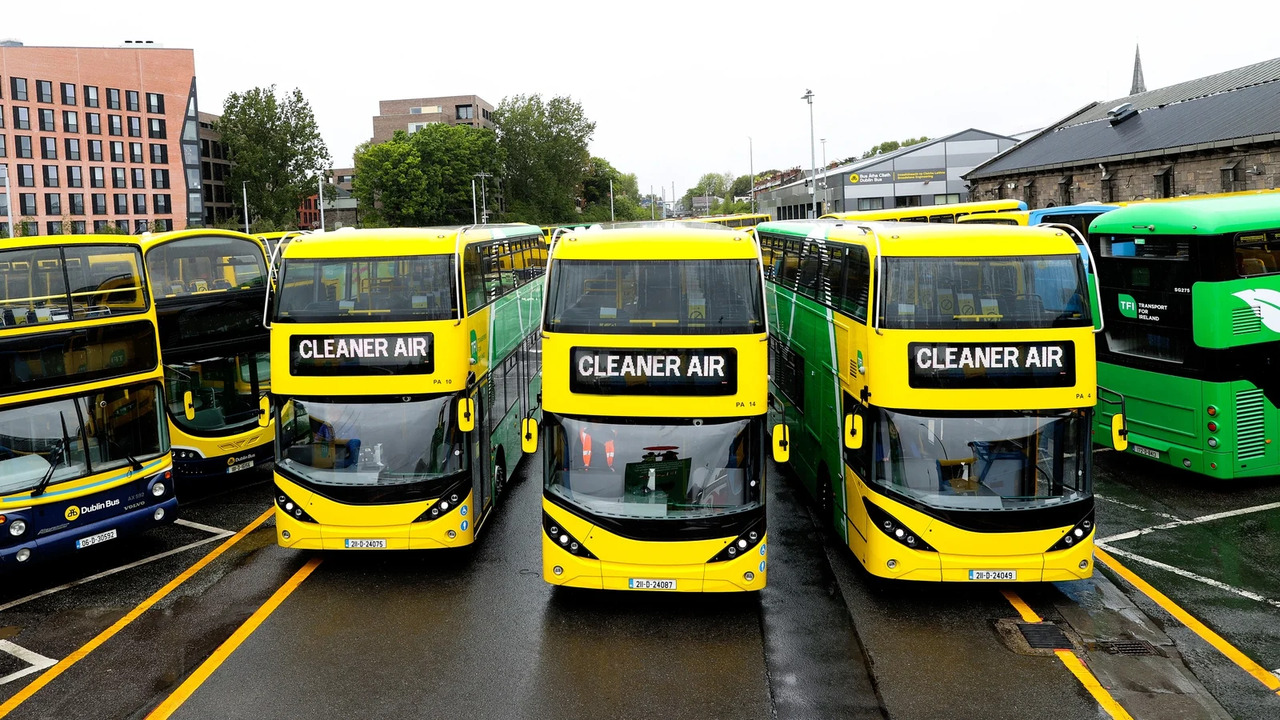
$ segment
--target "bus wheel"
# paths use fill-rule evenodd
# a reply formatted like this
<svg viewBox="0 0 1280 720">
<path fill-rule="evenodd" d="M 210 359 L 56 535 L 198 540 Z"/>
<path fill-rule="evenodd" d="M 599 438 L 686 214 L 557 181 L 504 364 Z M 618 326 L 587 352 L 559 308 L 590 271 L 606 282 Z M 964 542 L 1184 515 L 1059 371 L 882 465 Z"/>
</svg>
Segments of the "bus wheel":
<svg viewBox="0 0 1280 720">
<path fill-rule="evenodd" d="M 503 493 L 505 489 L 507 477 L 504 465 L 500 463 L 496 466 L 494 484 L 495 488 L 494 495 L 500 497 Z"/>
</svg>

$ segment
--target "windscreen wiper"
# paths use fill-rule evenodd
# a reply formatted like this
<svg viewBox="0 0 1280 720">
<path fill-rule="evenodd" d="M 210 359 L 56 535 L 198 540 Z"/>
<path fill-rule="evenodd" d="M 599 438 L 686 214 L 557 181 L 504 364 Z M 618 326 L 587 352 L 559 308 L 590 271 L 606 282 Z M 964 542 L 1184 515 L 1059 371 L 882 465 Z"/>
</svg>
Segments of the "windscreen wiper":
<svg viewBox="0 0 1280 720">
<path fill-rule="evenodd" d="M 133 456 L 125 452 L 124 458 L 129 462 L 131 466 L 134 471 L 139 471 L 143 469 L 143 464 L 137 459 Z"/>
<path fill-rule="evenodd" d="M 36 488 L 32 490 L 31 497 L 36 497 L 43 494 L 52 478 L 56 469 L 65 460 L 67 442 L 65 438 L 58 440 L 49 454 L 50 461 L 50 466 Z"/>
</svg>

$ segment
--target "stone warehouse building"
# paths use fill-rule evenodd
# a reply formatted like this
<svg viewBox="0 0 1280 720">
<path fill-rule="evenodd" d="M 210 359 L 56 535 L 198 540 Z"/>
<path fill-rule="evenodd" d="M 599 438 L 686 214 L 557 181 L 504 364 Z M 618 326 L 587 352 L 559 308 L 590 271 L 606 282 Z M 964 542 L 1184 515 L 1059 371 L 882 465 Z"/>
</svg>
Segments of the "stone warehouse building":
<svg viewBox="0 0 1280 720">
<path fill-rule="evenodd" d="M 967 173 L 972 200 L 1018 199 L 1035 208 L 1095 201 L 1114 202 L 1276 188 L 1280 169 L 1280 62 L 1279 58 L 1151 91 L 1141 91 L 1140 66 L 1135 69 L 1135 94 L 1109 101 L 1090 104 Z"/>
</svg>

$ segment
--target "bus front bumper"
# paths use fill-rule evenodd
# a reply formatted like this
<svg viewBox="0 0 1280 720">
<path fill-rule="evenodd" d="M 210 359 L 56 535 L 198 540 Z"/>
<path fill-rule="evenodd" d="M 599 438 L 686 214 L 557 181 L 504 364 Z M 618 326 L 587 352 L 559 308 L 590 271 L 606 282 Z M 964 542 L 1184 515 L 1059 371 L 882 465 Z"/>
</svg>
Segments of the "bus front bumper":
<svg viewBox="0 0 1280 720">
<path fill-rule="evenodd" d="M 963 555 L 923 551 L 907 548 L 887 539 L 868 552 L 866 567 L 871 574 L 888 579 L 933 582 L 973 583 L 980 582 L 1051 582 L 1085 579 L 1091 577 L 1093 570 L 1093 545 L 1091 536 L 1074 547 L 1056 552 L 1003 555 Z"/>
<path fill-rule="evenodd" d="M 468 510 L 467 516 L 451 511 L 439 519 L 409 524 L 368 525 L 323 525 L 299 520 L 277 506 L 276 511 L 277 541 L 282 547 L 319 550 L 350 550 L 373 549 L 406 550 L 455 548 L 472 544 L 476 538 L 469 497 L 462 506 Z"/>
<path fill-rule="evenodd" d="M 549 584 L 573 587 L 612 590 L 673 590 L 677 592 L 732 592 L 757 591 L 765 588 L 767 577 L 767 533 L 758 545 L 737 558 L 716 563 L 678 564 L 625 563 L 576 556 L 558 545 L 543 532 L 543 577 Z"/>
<path fill-rule="evenodd" d="M 145 505 L 84 525 L 80 525 L 0 549 L 0 568 L 10 568 L 22 565 L 31 565 L 48 558 L 72 553 L 128 536 L 135 535 L 159 526 L 170 524 L 176 519 L 178 503 L 176 497 L 171 496 L 167 500 Z M 26 560 L 21 562 L 16 558 L 25 548 L 29 553 Z M 102 539 L 114 531 L 114 536 Z M 158 511 L 161 517 L 156 517 Z"/>
</svg>

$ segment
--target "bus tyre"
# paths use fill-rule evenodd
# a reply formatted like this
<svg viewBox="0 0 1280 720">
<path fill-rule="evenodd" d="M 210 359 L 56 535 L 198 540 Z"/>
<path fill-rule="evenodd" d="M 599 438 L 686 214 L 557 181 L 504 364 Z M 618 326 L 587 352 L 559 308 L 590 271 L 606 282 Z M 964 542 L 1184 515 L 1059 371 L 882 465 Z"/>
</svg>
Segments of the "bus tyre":
<svg viewBox="0 0 1280 720">
<path fill-rule="evenodd" d="M 501 496 L 505 489 L 507 477 L 505 468 L 503 464 L 498 464 L 495 469 L 494 482 L 494 492 L 495 496 Z"/>
</svg>

